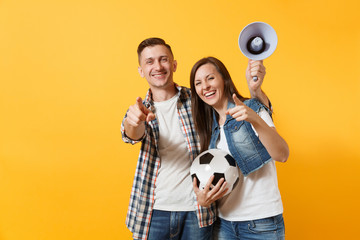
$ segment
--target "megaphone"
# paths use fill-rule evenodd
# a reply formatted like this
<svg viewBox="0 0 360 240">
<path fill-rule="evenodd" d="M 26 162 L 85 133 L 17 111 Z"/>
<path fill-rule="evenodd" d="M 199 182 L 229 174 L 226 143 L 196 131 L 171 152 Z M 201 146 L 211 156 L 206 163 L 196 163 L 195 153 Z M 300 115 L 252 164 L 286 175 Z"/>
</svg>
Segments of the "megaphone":
<svg viewBox="0 0 360 240">
<path fill-rule="evenodd" d="M 262 22 L 253 22 L 244 27 L 239 36 L 238 42 L 241 52 L 248 58 L 254 60 L 262 60 L 268 57 L 275 51 L 277 44 L 278 39 L 275 31 L 269 24 Z M 253 77 L 253 80 L 256 81 L 258 77 Z"/>
</svg>

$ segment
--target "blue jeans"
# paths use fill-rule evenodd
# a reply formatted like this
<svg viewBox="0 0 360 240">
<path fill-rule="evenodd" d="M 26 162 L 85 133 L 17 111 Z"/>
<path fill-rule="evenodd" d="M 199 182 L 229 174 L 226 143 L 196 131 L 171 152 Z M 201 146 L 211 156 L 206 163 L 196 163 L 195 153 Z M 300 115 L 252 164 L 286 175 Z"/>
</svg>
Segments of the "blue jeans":
<svg viewBox="0 0 360 240">
<path fill-rule="evenodd" d="M 153 210 L 150 226 L 148 237 L 148 240 L 199 240 L 208 240 L 212 239 L 212 225 L 207 227 L 199 228 L 197 216 L 195 211 L 174 212 L 157 210 Z"/>
<path fill-rule="evenodd" d="M 282 214 L 272 217 L 249 221 L 229 221 L 219 218 L 216 221 L 214 227 L 214 240 L 225 240 L 285 240 L 285 231 L 284 222 Z"/>
</svg>

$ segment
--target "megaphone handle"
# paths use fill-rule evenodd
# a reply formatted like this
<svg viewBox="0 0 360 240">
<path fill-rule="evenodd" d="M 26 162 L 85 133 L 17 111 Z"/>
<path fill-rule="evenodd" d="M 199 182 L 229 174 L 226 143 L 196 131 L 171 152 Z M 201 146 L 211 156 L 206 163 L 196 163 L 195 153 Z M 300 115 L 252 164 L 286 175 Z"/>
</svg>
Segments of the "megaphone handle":
<svg viewBox="0 0 360 240">
<path fill-rule="evenodd" d="M 257 76 L 253 76 L 253 81 L 257 81 L 258 79 L 258 77 Z"/>
</svg>

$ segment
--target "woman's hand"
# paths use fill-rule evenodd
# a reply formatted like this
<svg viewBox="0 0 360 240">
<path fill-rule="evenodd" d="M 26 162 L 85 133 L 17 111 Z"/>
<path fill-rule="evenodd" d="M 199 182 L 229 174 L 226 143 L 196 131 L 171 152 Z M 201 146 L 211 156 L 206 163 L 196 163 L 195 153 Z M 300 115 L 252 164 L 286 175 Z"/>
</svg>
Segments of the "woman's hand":
<svg viewBox="0 0 360 240">
<path fill-rule="evenodd" d="M 250 108 L 243 103 L 242 101 L 237 98 L 236 94 L 233 94 L 233 99 L 236 106 L 232 108 L 228 109 L 227 109 L 226 113 L 227 115 L 231 115 L 236 121 L 240 121 L 244 120 L 249 122 L 251 123 L 259 119 L 260 118 L 258 114 Z"/>
<path fill-rule="evenodd" d="M 214 180 L 214 174 L 208 181 L 204 189 L 200 190 L 197 185 L 197 180 L 195 177 L 193 180 L 193 185 L 194 191 L 197 197 L 197 200 L 198 204 L 204 207 L 209 207 L 212 203 L 221 198 L 225 195 L 228 190 L 228 188 L 226 188 L 227 182 L 224 181 L 224 178 L 221 178 L 215 186 L 211 190 L 210 188 L 212 184 L 213 178 Z"/>
<path fill-rule="evenodd" d="M 261 94 L 261 87 L 266 73 L 266 69 L 264 65 L 262 60 L 257 60 L 257 61 L 249 59 L 248 64 L 246 71 L 246 77 L 249 89 L 252 97 L 254 98 L 258 97 L 259 94 Z M 253 77 L 257 77 L 257 81 L 254 81 Z"/>
</svg>

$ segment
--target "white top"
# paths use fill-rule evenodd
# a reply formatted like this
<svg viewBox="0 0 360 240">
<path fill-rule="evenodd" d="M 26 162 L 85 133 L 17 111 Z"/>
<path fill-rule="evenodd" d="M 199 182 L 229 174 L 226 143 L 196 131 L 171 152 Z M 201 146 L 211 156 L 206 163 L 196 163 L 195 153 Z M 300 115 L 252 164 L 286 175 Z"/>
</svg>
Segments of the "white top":
<svg viewBox="0 0 360 240">
<path fill-rule="evenodd" d="M 218 209 L 219 217 L 229 221 L 243 221 L 254 220 L 274 216 L 283 213 L 283 207 L 280 193 L 278 187 L 276 168 L 274 160 L 271 160 L 261 168 L 245 177 L 244 177 L 239 168 L 239 183 L 230 194 L 219 200 L 218 201 Z M 230 152 L 228 146 L 222 126 L 220 129 L 220 139 L 217 144 L 217 148 Z M 274 125 L 270 116 L 265 110 L 261 110 L 258 115 L 272 128 Z"/>
<path fill-rule="evenodd" d="M 179 117 L 177 111 L 177 102 L 180 94 L 176 94 L 174 97 L 166 101 L 158 102 L 153 102 L 156 110 L 156 115 L 159 125 L 159 141 L 158 146 L 161 160 L 161 164 L 155 184 L 155 198 L 154 209 L 169 211 L 191 211 L 195 210 L 195 205 L 192 191 L 193 191 L 191 178 L 189 170 L 192 162 L 189 159 L 189 153 L 186 142 L 181 130 L 179 122 Z"/>
</svg>

